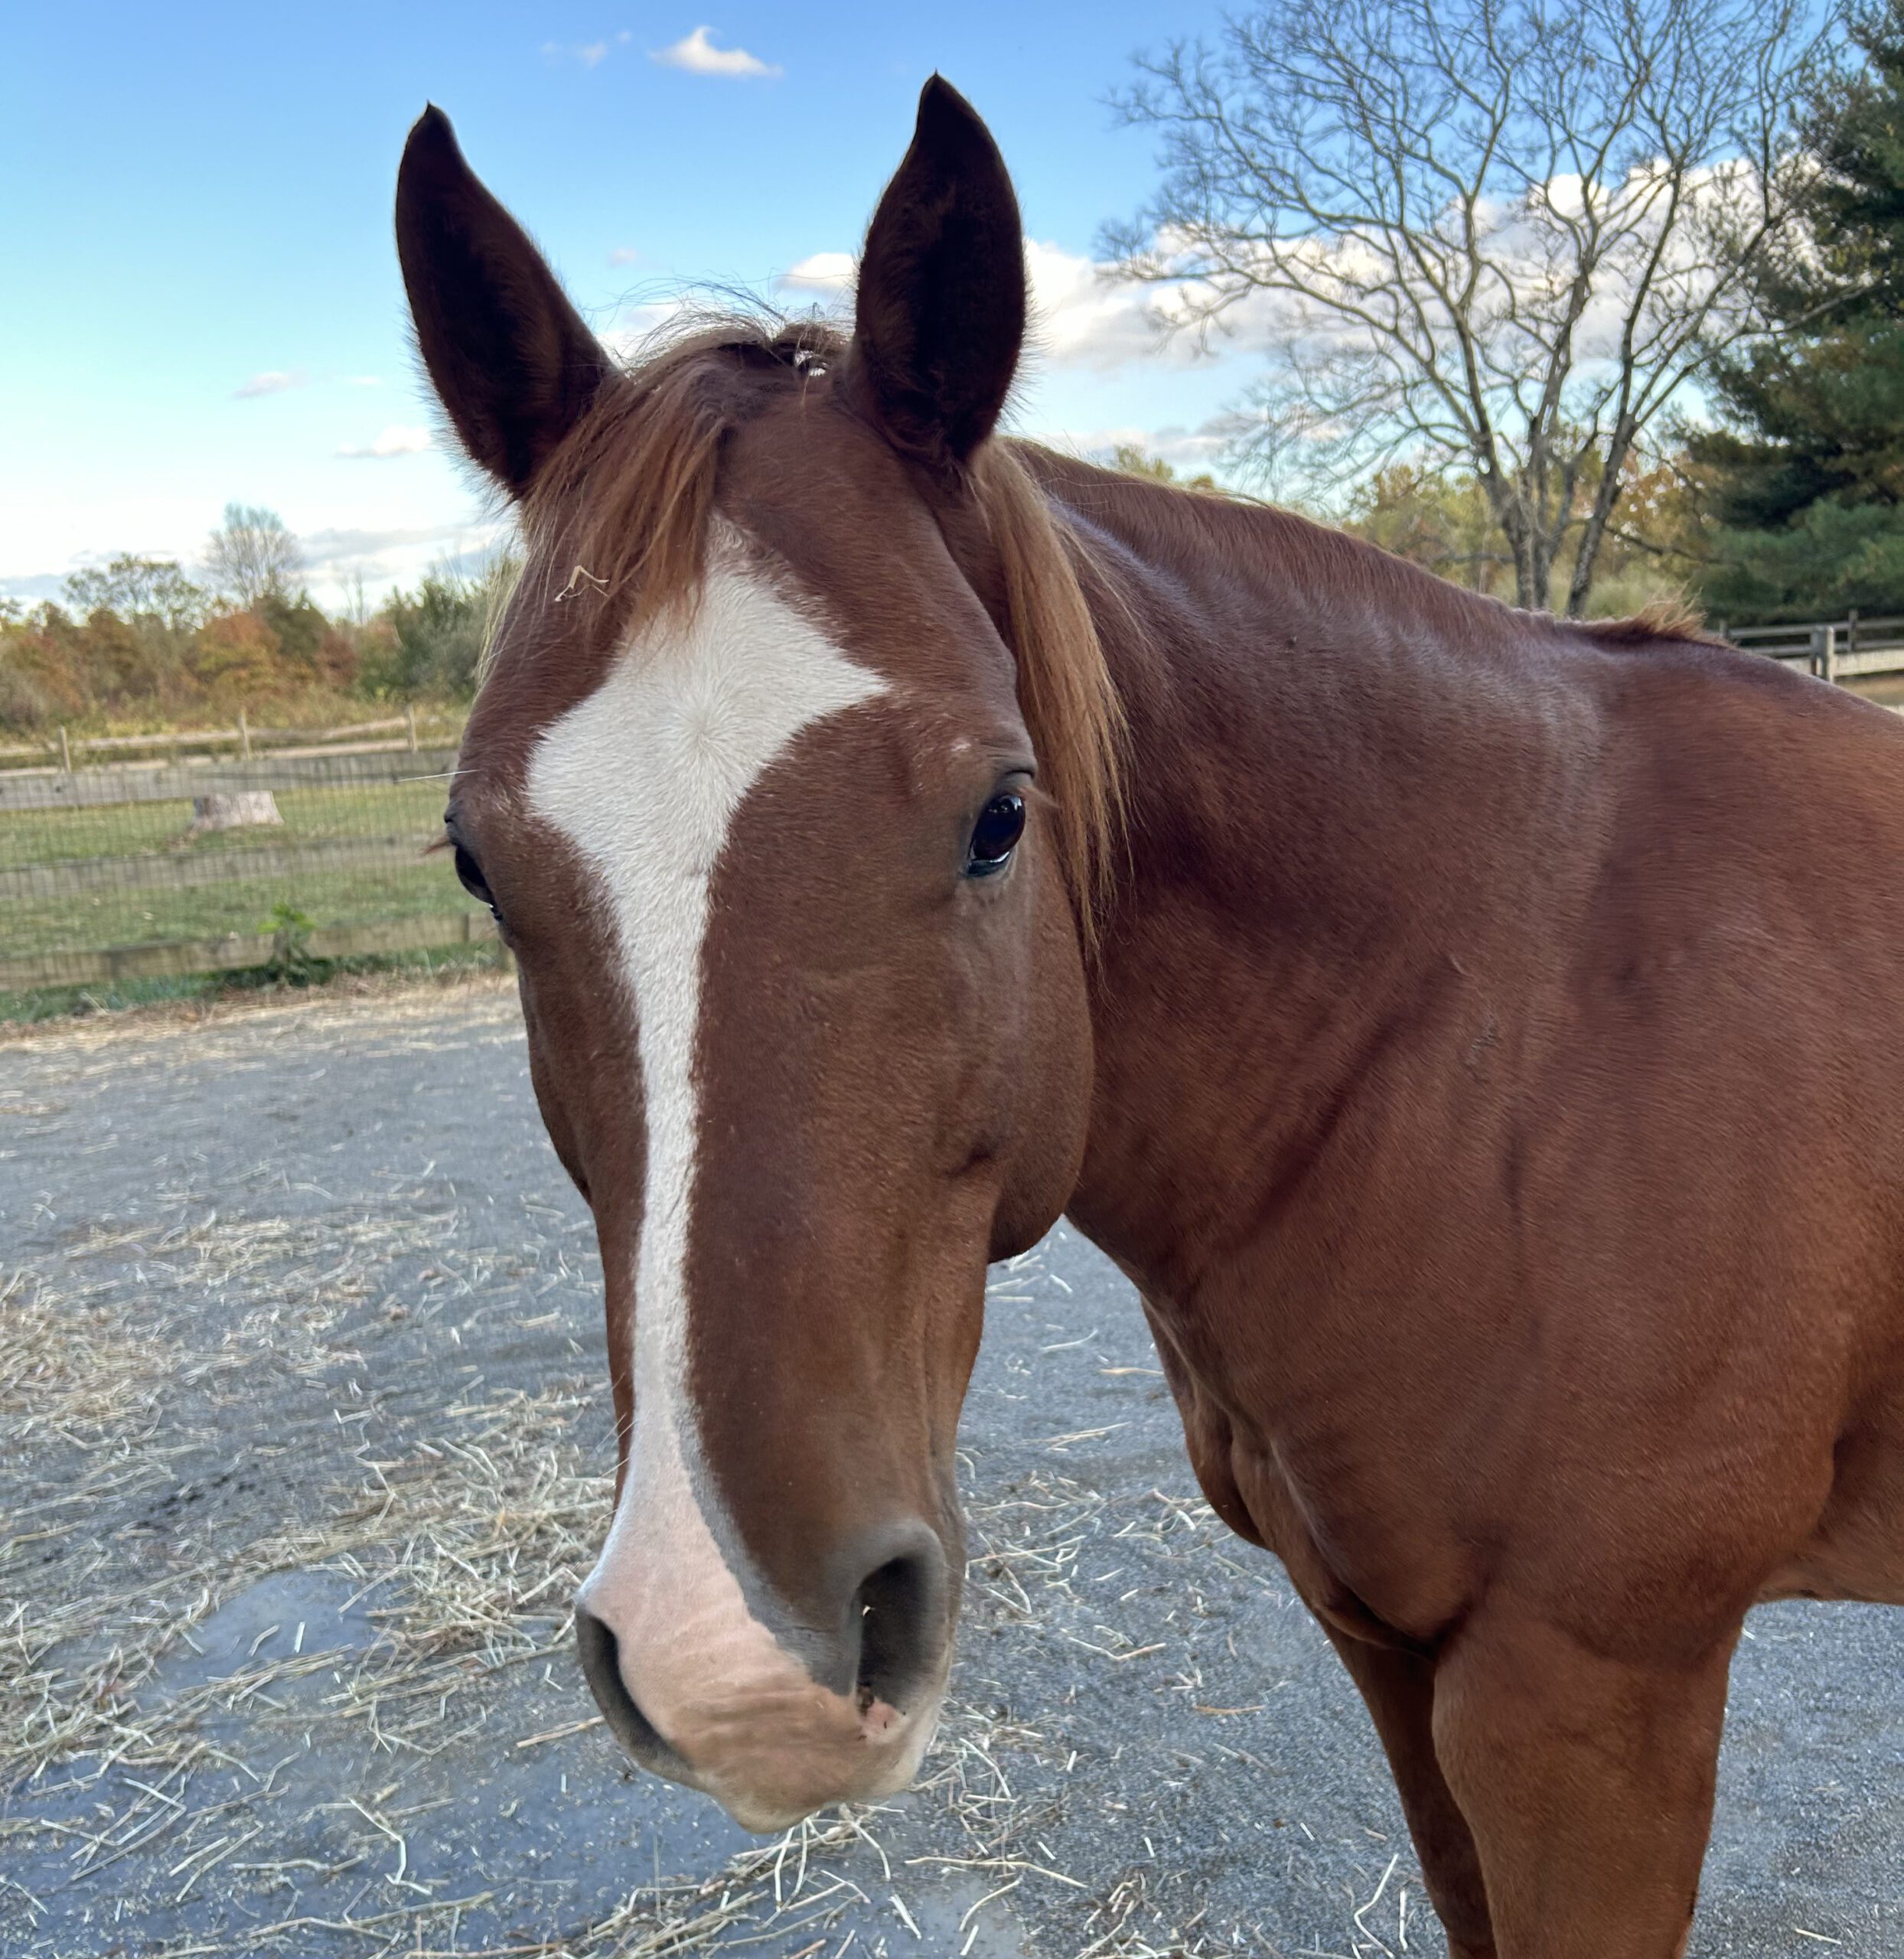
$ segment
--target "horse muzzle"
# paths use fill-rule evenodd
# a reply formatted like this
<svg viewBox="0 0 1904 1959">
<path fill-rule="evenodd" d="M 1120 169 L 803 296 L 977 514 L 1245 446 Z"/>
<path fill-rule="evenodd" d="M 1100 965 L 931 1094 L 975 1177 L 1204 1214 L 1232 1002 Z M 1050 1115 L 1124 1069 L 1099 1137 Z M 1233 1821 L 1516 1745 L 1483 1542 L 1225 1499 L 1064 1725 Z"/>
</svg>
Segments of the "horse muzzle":
<svg viewBox="0 0 1904 1959">
<path fill-rule="evenodd" d="M 611 1732 L 641 1767 L 711 1794 L 742 1827 L 763 1833 L 784 1828 L 826 1804 L 889 1796 L 910 1782 L 933 1733 L 950 1658 L 952 1605 L 947 1559 L 935 1533 L 918 1521 L 882 1527 L 833 1563 L 856 1578 L 837 1587 L 833 1609 L 800 1625 L 766 1601 L 758 1580 L 743 1586 L 729 1569 L 686 1570 L 659 1557 L 638 1556 L 639 1531 L 623 1531 L 619 1518 L 599 1563 L 580 1591 L 575 1610 L 579 1651 L 585 1676 Z"/>
</svg>

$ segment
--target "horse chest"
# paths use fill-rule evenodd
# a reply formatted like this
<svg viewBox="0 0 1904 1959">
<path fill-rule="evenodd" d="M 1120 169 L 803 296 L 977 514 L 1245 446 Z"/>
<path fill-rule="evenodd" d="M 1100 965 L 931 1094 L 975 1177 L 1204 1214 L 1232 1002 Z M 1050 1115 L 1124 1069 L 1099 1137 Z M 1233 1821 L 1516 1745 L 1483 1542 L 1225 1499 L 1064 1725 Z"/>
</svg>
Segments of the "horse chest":
<svg viewBox="0 0 1904 1959">
<path fill-rule="evenodd" d="M 1250 1393 L 1250 1369 L 1198 1350 L 1203 1343 L 1184 1337 L 1185 1321 L 1167 1305 L 1146 1297 L 1146 1309 L 1184 1423 L 1188 1454 L 1205 1493 L 1225 1524 L 1278 1556 L 1303 1600 L 1323 1622 L 1346 1635 L 1387 1645 L 1426 1646 L 1460 1613 L 1474 1582 L 1471 1562 L 1443 1492 L 1406 1453 L 1382 1447 L 1375 1426 L 1335 1416 L 1279 1424 L 1263 1418 L 1273 1397 Z"/>
</svg>

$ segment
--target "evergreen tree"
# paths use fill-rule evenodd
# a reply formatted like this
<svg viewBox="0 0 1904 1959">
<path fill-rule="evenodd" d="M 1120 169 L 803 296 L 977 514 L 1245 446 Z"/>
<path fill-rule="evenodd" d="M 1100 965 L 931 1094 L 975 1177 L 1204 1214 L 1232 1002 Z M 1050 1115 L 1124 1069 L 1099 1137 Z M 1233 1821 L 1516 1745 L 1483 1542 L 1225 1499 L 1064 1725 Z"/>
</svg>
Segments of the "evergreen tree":
<svg viewBox="0 0 1904 1959">
<path fill-rule="evenodd" d="M 1804 200 L 1805 231 L 1765 279 L 1762 292 L 1785 331 L 1715 371 L 1715 386 L 1728 426 L 1691 440 L 1692 458 L 1707 477 L 1718 523 L 1702 586 L 1708 608 L 1732 620 L 1817 618 L 1857 608 L 1867 614 L 1904 612 L 1904 0 L 1892 0 L 1853 24 L 1853 40 L 1865 58 L 1862 73 L 1830 77 L 1813 96 L 1805 133 L 1817 173 Z"/>
</svg>

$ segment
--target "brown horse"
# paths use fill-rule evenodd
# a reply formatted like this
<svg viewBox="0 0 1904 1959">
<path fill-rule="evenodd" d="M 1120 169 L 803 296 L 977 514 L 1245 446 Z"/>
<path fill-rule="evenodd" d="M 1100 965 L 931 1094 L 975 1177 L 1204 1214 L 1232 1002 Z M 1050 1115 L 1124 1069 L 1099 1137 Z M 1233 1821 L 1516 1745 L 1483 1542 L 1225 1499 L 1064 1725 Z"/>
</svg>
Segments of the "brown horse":
<svg viewBox="0 0 1904 1959">
<path fill-rule="evenodd" d="M 626 370 L 609 360 L 432 109 L 412 133 L 399 186 L 398 240 L 423 358 L 466 450 L 519 503 L 528 556 L 468 731 L 448 823 L 465 883 L 493 904 L 518 960 L 535 1087 L 553 1142 L 598 1224 L 621 1463 L 612 1530 L 576 1609 L 584 1667 L 615 1732 L 642 1763 L 708 1791 L 755 1828 L 904 1785 L 924 1751 L 947 1674 L 961 1569 L 954 1438 L 980 1331 L 984 1269 L 1069 1214 L 1139 1286 L 1208 1496 L 1234 1530 L 1279 1555 L 1364 1693 L 1393 1766 L 1432 1894 L 1460 1959 L 1664 1959 L 1684 1946 L 1708 1827 L 1730 1652 L 1755 1600 L 1904 1597 L 1904 732 L 1887 713 L 1661 622 L 1591 627 L 1516 612 L 1285 513 L 1124 478 L 993 434 L 1021 352 L 1026 295 L 1014 195 L 983 125 L 936 79 L 865 243 L 854 334 L 728 324 Z"/>
</svg>

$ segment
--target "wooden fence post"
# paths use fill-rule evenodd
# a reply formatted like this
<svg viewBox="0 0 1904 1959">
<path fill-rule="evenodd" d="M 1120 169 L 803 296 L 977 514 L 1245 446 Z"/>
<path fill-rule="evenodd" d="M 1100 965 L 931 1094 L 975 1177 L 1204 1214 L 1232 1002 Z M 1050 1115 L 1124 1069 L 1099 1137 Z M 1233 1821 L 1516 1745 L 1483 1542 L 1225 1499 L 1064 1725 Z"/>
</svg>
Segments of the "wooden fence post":
<svg viewBox="0 0 1904 1959">
<path fill-rule="evenodd" d="M 67 729 L 64 725 L 60 725 L 58 732 L 62 771 L 69 774 L 73 771 Z"/>
<path fill-rule="evenodd" d="M 1851 608 L 1848 614 L 1848 643 L 1847 651 L 1851 657 L 1855 657 L 1858 651 L 1858 628 L 1859 616 L 1857 608 Z"/>
<path fill-rule="evenodd" d="M 237 710 L 237 719 L 241 758 L 248 761 L 253 758 L 245 707 L 241 704 Z"/>
<path fill-rule="evenodd" d="M 418 741 L 416 712 L 413 703 L 406 705 L 406 713 L 409 751 L 413 754 L 418 751 Z"/>
<path fill-rule="evenodd" d="M 1837 684 L 1837 626 L 1832 624 L 1823 627 L 1821 650 L 1821 676 L 1828 684 Z"/>
</svg>

